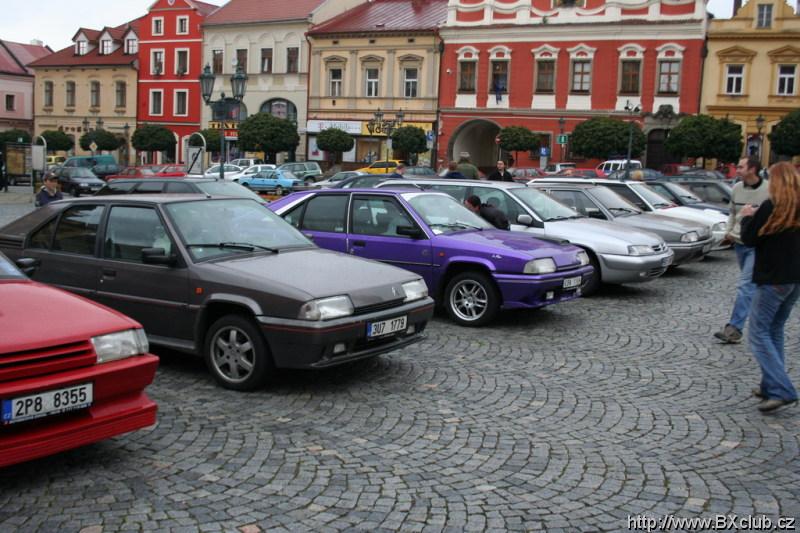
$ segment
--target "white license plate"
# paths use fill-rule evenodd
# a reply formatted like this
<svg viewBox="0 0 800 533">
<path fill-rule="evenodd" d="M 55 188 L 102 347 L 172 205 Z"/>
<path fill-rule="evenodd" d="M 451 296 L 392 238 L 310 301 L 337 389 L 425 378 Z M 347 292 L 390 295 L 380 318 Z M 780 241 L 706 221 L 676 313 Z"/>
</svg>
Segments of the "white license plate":
<svg viewBox="0 0 800 533">
<path fill-rule="evenodd" d="M 2 401 L 2 424 L 10 424 L 88 407 L 93 403 L 93 383 L 86 383 L 61 389 L 47 391 L 31 395 L 9 399 Z"/>
<path fill-rule="evenodd" d="M 367 324 L 367 337 L 372 338 L 391 334 L 396 332 L 406 330 L 407 318 L 406 316 L 395 318 L 382 321 L 370 323 Z"/>
<path fill-rule="evenodd" d="M 577 277 L 569 278 L 564 279 L 563 284 L 563 289 L 569 289 L 581 286 L 582 280 L 582 276 Z"/>
</svg>

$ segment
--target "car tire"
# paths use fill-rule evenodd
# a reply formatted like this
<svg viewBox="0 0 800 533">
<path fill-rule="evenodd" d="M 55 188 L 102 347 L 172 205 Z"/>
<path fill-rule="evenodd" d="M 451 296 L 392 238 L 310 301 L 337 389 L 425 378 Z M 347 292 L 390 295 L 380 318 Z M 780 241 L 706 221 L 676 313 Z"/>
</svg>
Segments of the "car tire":
<svg viewBox="0 0 800 533">
<path fill-rule="evenodd" d="M 225 315 L 213 323 L 206 337 L 203 353 L 206 364 L 214 379 L 224 388 L 239 391 L 249 391 L 261 387 L 275 368 L 274 363 L 268 349 L 265 339 L 252 320 L 241 315 Z"/>
<path fill-rule="evenodd" d="M 590 259 L 590 265 L 593 267 L 594 271 L 593 275 L 586 280 L 581 288 L 581 294 L 584 296 L 589 296 L 597 292 L 602 282 L 602 274 L 599 263 L 599 262 L 593 253 L 587 252 Z"/>
<path fill-rule="evenodd" d="M 481 272 L 471 271 L 456 275 L 449 281 L 445 289 L 444 300 L 444 307 L 449 317 L 459 325 L 470 327 L 481 327 L 492 321 L 498 312 L 500 305 L 500 296 L 494 284 L 490 278 Z"/>
<path fill-rule="evenodd" d="M 282 186 L 276 186 L 275 191 L 275 195 L 279 196 L 283 196 L 284 194 L 284 190 Z"/>
</svg>

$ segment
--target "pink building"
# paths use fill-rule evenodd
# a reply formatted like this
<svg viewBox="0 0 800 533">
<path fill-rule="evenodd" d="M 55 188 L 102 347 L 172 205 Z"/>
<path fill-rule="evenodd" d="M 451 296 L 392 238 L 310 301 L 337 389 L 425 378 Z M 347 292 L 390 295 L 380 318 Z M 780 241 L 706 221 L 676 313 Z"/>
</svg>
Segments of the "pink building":
<svg viewBox="0 0 800 533">
<path fill-rule="evenodd" d="M 26 66 L 31 62 L 50 54 L 53 50 L 39 42 L 35 42 L 29 45 L 0 40 L 0 132 L 12 129 L 21 129 L 33 132 L 33 99 L 34 73 Z"/>
</svg>

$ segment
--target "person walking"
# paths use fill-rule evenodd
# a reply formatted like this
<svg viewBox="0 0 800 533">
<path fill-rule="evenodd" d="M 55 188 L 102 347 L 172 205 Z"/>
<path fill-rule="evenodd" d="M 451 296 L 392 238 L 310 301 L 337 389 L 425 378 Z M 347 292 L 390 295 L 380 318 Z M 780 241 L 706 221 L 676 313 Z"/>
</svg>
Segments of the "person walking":
<svg viewBox="0 0 800 533">
<path fill-rule="evenodd" d="M 496 168 L 493 172 L 488 175 L 488 180 L 495 181 L 514 181 L 511 173 L 506 170 L 506 165 L 504 161 L 500 160 L 501 161 L 497 161 Z"/>
<path fill-rule="evenodd" d="M 478 169 L 475 165 L 471 163 L 470 158 L 468 152 L 462 152 L 458 162 L 457 169 L 465 178 L 472 179 L 480 179 L 480 173 Z"/>
<path fill-rule="evenodd" d="M 35 201 L 37 207 L 41 207 L 58 200 L 62 200 L 63 198 L 62 192 L 58 188 L 58 182 L 57 177 L 51 174 L 47 174 L 44 179 L 44 185 L 36 196 Z"/>
<path fill-rule="evenodd" d="M 465 179 L 465 176 L 460 172 L 459 172 L 457 163 L 455 161 L 451 161 L 448 166 L 448 172 L 444 176 L 444 178 L 449 179 Z"/>
<path fill-rule="evenodd" d="M 786 371 L 784 344 L 784 327 L 796 302 L 800 296 L 800 174 L 790 163 L 782 162 L 771 166 L 769 173 L 769 198 L 757 208 L 748 205 L 741 209 L 741 238 L 745 245 L 755 248 L 753 280 L 756 286 L 751 308 L 748 340 L 753 354 L 761 369 L 762 375 L 760 386 L 752 393 L 762 401 L 757 408 L 764 413 L 798 402 L 798 394 Z"/>
<path fill-rule="evenodd" d="M 735 169 L 740 180 L 733 188 L 730 203 L 730 213 L 727 223 L 726 241 L 733 243 L 740 271 L 735 301 L 729 322 L 719 331 L 714 333 L 714 337 L 725 343 L 739 343 L 742 339 L 742 332 L 749 313 L 752 297 L 755 287 L 752 281 L 754 254 L 754 248 L 743 243 L 740 236 L 742 213 L 742 208 L 748 204 L 757 207 L 769 197 L 768 182 L 759 176 L 760 162 L 753 159 L 742 158 Z"/>
<path fill-rule="evenodd" d="M 472 195 L 465 200 L 464 205 L 471 211 L 477 214 L 497 228 L 504 230 L 510 230 L 510 225 L 507 217 L 501 210 L 489 204 L 481 202 L 480 198 L 476 195 Z"/>
</svg>

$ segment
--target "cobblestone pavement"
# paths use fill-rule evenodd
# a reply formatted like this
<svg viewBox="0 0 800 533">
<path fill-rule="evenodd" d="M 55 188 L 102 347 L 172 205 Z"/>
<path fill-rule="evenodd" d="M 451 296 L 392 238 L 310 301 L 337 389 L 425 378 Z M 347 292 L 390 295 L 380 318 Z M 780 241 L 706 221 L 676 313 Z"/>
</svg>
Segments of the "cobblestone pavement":
<svg viewBox="0 0 800 533">
<path fill-rule="evenodd" d="M 368 362 L 326 372 L 282 372 L 272 388 L 245 395 L 215 387 L 200 361 L 164 351 L 156 383 L 148 390 L 161 407 L 157 426 L 60 455 L 0 471 L 0 531 L 244 531 L 481 531 L 626 531 L 629 515 L 713 517 L 716 513 L 794 517 L 800 516 L 800 408 L 793 407 L 767 417 L 759 413 L 749 391 L 760 375 L 745 345 L 720 346 L 710 337 L 728 316 L 736 267 L 731 253 L 680 269 L 650 284 L 608 289 L 596 297 L 531 312 L 502 315 L 495 327 L 477 330 L 457 327 L 440 317 L 432 323 L 425 342 Z M 794 382 L 800 384 L 800 311 L 790 321 L 786 348 Z"/>
</svg>

